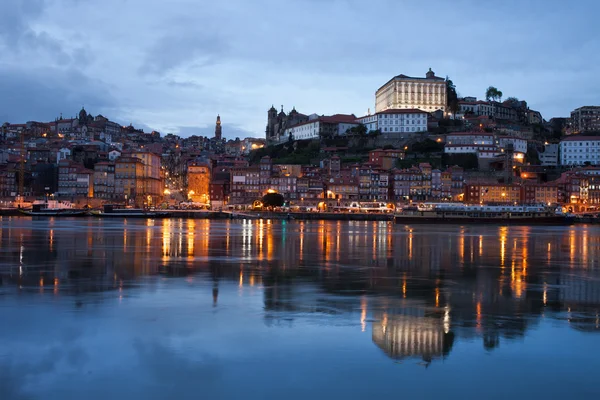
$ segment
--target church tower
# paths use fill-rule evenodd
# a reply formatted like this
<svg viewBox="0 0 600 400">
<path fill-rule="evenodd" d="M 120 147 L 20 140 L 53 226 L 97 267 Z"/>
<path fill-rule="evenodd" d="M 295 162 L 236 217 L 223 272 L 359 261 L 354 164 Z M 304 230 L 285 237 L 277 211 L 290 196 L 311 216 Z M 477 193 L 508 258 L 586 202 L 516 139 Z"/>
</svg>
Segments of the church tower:
<svg viewBox="0 0 600 400">
<path fill-rule="evenodd" d="M 222 130 L 220 116 L 219 114 L 217 117 L 215 131 L 215 139 L 220 140 L 222 139 Z"/>
</svg>

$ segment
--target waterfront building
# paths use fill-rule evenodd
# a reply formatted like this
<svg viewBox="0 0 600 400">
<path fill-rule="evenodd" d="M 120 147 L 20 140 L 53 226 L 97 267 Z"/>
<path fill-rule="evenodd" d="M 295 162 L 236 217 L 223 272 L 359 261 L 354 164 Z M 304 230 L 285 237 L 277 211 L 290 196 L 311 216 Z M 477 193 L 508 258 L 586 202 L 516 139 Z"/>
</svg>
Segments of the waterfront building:
<svg viewBox="0 0 600 400">
<path fill-rule="evenodd" d="M 209 165 L 205 163 L 196 162 L 188 163 L 187 170 L 188 192 L 188 199 L 195 203 L 209 204 L 210 200 L 210 193 L 211 173 Z"/>
<path fill-rule="evenodd" d="M 430 67 L 424 78 L 420 77 L 411 77 L 402 74 L 394 77 L 378 89 L 375 94 L 376 100 L 376 105 L 375 109 L 376 113 L 391 109 L 417 109 L 431 113 L 438 110 L 446 111 L 447 105 L 446 82 L 444 78 L 437 77 Z"/>
<path fill-rule="evenodd" d="M 115 162 L 115 198 L 119 200 L 124 201 L 129 204 L 134 204 L 138 206 L 142 205 L 146 200 L 144 194 L 144 164 L 139 158 L 128 156 L 120 156 Z"/>
<path fill-rule="evenodd" d="M 115 185 L 115 164 L 111 162 L 99 162 L 94 167 L 94 197 L 99 199 L 108 200 L 112 200 L 116 198 Z"/>
<path fill-rule="evenodd" d="M 524 183 L 522 187 L 522 191 L 521 202 L 527 204 L 546 204 L 550 205 L 559 203 L 558 188 L 558 184 L 538 184 Z"/>
<path fill-rule="evenodd" d="M 260 169 L 257 165 L 250 167 L 236 167 L 231 169 L 231 191 L 230 202 L 233 204 L 246 204 L 251 203 L 255 200 L 259 200 L 262 196 L 260 189 Z"/>
<path fill-rule="evenodd" d="M 63 160 L 59 163 L 58 176 L 58 189 L 57 194 L 61 197 L 73 199 L 78 198 L 89 198 L 93 197 L 93 171 L 87 169 L 82 165 L 70 160 Z"/>
<path fill-rule="evenodd" d="M 584 106 L 571 111 L 571 129 L 573 134 L 578 134 L 588 132 L 596 131 L 600 131 L 600 106 Z"/>
<path fill-rule="evenodd" d="M 143 174 L 141 178 L 143 187 L 143 192 L 146 197 L 144 200 L 148 206 L 159 204 L 163 196 L 164 180 L 161 174 L 161 157 L 157 154 L 143 149 L 141 150 L 132 152 L 130 156 L 136 158 L 140 159 L 143 164 Z"/>
<path fill-rule="evenodd" d="M 594 165 L 600 165 L 600 136 L 591 136 L 573 135 L 563 139 L 560 143 L 560 164 L 568 166 L 589 164 Z"/>
<path fill-rule="evenodd" d="M 478 204 L 495 203 L 512 204 L 521 202 L 521 186 L 517 184 L 485 183 L 468 183 L 465 187 L 465 192 L 464 201 L 468 203 Z"/>
</svg>

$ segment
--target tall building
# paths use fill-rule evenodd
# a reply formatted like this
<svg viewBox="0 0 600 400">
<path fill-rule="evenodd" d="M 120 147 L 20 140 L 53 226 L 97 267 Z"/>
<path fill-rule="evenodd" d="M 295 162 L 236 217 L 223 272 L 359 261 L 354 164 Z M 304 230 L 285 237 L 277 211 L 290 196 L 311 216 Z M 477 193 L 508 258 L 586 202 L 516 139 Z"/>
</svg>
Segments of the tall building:
<svg viewBox="0 0 600 400">
<path fill-rule="evenodd" d="M 394 77 L 376 91 L 376 112 L 381 112 L 390 109 L 418 109 L 428 112 L 433 112 L 439 110 L 446 111 L 447 105 L 446 82 L 444 78 L 435 76 L 435 73 L 430 69 L 426 74 L 425 78 L 417 77 L 410 77 L 402 74 Z"/>
<path fill-rule="evenodd" d="M 188 186 L 188 199 L 196 203 L 209 204 L 210 202 L 210 193 L 211 173 L 209 164 L 194 162 L 189 164 L 187 168 Z"/>
<path fill-rule="evenodd" d="M 571 124 L 572 132 L 575 134 L 594 131 L 600 131 L 600 106 L 584 106 L 579 108 L 578 108 L 571 112 Z"/>
<path fill-rule="evenodd" d="M 141 160 L 143 167 L 143 176 L 141 177 L 143 189 L 146 204 L 153 207 L 162 201 L 163 194 L 164 180 L 161 174 L 161 156 L 150 151 L 140 150 L 141 151 L 132 152 L 130 156 Z"/>
<path fill-rule="evenodd" d="M 220 116 L 219 114 L 217 117 L 215 131 L 215 139 L 220 140 L 221 140 L 222 136 L 222 130 Z"/>
<path fill-rule="evenodd" d="M 115 187 L 115 199 L 122 200 L 129 204 L 141 205 L 145 202 L 144 193 L 144 163 L 139 158 L 133 157 L 121 156 L 115 162 L 115 179 L 114 183 Z"/>
</svg>

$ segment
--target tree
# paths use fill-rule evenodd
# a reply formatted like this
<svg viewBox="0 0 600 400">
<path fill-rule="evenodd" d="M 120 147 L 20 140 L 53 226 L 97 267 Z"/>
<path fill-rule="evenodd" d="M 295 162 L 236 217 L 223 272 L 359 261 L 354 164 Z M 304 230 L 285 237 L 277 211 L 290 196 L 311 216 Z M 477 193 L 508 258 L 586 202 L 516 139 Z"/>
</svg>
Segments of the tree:
<svg viewBox="0 0 600 400">
<path fill-rule="evenodd" d="M 503 95 L 502 91 L 501 91 L 496 88 L 492 86 L 490 86 L 486 91 L 486 100 L 489 101 L 491 100 L 495 102 L 494 105 L 494 118 L 496 115 L 496 109 L 497 107 L 496 102 L 502 101 L 501 100 Z"/>
<path fill-rule="evenodd" d="M 501 99 L 503 95 L 502 91 L 501 91 L 496 88 L 492 86 L 491 86 L 487 88 L 486 93 L 486 100 L 488 101 L 492 100 L 493 101 L 501 101 Z"/>
<path fill-rule="evenodd" d="M 459 109 L 458 94 L 457 96 L 456 88 L 452 81 L 447 76 L 446 80 L 447 102 L 448 106 L 448 110 L 455 116 Z"/>
<path fill-rule="evenodd" d="M 284 196 L 278 193 L 267 193 L 262 197 L 261 201 L 263 205 L 263 207 L 279 207 L 283 206 L 284 202 Z"/>
</svg>

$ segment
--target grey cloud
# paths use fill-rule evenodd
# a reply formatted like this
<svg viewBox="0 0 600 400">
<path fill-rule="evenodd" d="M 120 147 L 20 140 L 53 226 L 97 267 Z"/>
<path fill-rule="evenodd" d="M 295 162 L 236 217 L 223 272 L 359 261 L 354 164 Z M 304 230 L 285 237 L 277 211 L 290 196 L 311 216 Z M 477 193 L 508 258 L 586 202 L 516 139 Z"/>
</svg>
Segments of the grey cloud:
<svg viewBox="0 0 600 400">
<path fill-rule="evenodd" d="M 0 96 L 0 121 L 17 122 L 22 122 L 30 120 L 46 121 L 53 120 L 62 112 L 65 117 L 75 116 L 84 104 L 89 111 L 96 113 L 103 113 L 105 109 L 116 106 L 116 101 L 107 91 L 105 85 L 100 82 L 90 79 L 77 70 L 72 69 L 62 70 L 54 68 L 49 68 L 29 70 L 18 70 L 0 65 L 0 93 L 9 93 L 10 96 Z"/>
<path fill-rule="evenodd" d="M 2 15 L 2 23 L 0 23 L 0 38 L 3 38 L 9 46 L 16 47 L 21 36 L 30 30 L 29 21 L 38 17 L 42 14 L 45 4 L 45 0 L 4 0 L 0 2 L 0 15 Z"/>
<path fill-rule="evenodd" d="M 147 49 L 144 61 L 140 68 L 140 72 L 144 74 L 153 74 L 162 75 L 173 69 L 186 64 L 192 63 L 197 66 L 205 66 L 215 64 L 224 53 L 226 51 L 227 45 L 224 39 L 216 33 L 209 30 L 209 27 L 203 26 L 202 30 L 194 29 L 189 29 L 185 24 L 176 31 L 168 33 L 161 37 Z M 190 24 L 189 27 L 196 26 Z"/>
</svg>

